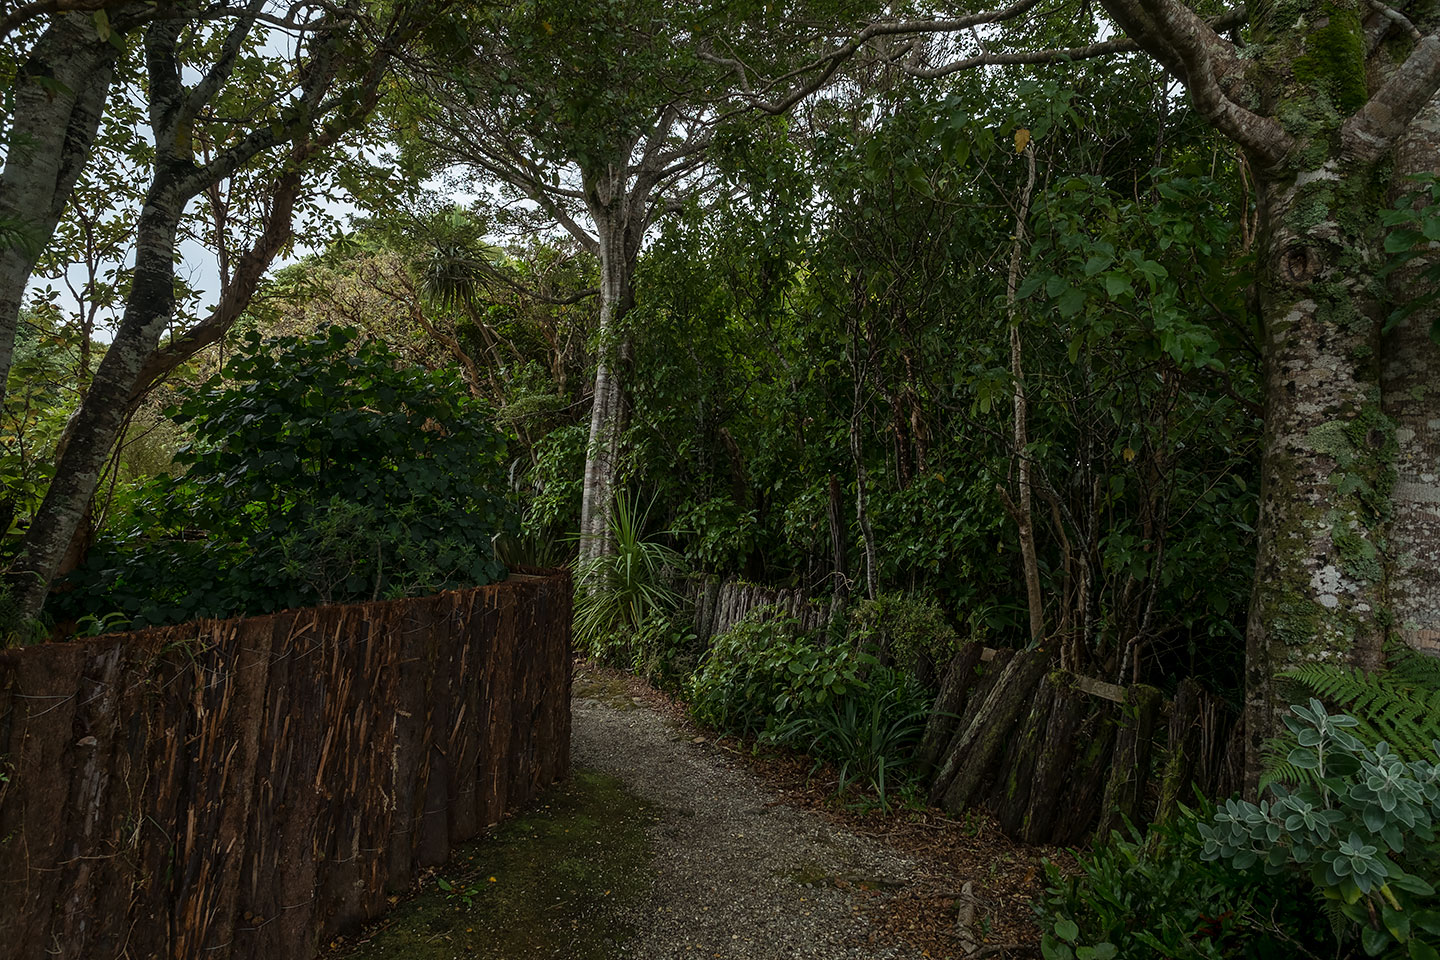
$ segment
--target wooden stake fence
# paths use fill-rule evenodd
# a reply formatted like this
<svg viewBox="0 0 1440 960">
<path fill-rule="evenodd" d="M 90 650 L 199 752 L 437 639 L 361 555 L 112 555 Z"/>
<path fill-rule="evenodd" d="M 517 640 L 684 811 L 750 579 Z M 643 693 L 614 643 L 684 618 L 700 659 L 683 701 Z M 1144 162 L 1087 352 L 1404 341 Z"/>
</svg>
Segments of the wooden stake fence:
<svg viewBox="0 0 1440 960">
<path fill-rule="evenodd" d="M 1189 680 L 1182 682 L 1174 700 L 1167 704 L 1157 689 L 1143 685 L 1124 687 L 1051 669 L 1043 651 L 984 651 L 969 643 L 956 654 L 947 668 L 921 747 L 921 759 L 933 772 L 931 800 L 953 813 L 975 805 L 991 810 L 1011 837 L 1036 844 L 1076 844 L 1096 831 L 1104 835 L 1128 821 L 1140 826 L 1172 810 L 1176 802 L 1192 802 L 1195 788 L 1208 797 L 1225 794 L 1239 787 L 1238 752 L 1230 750 L 1237 725 L 1222 704 Z"/>
<path fill-rule="evenodd" d="M 761 607 L 774 607 L 778 615 L 796 618 L 800 631 L 817 631 L 828 623 L 829 603 L 811 601 L 802 588 L 768 587 L 736 580 L 708 578 L 688 581 L 685 588 L 693 609 L 697 637 L 703 642 L 727 632 L 750 612 Z"/>
<path fill-rule="evenodd" d="M 453 844 L 471 838 L 568 772 L 571 588 L 567 573 L 543 576 L 516 575 L 501 584 L 422 599 L 319 608 L 0 651 L 0 960 L 221 957 L 310 960 L 326 938 L 383 912 L 388 894 L 408 888 L 422 868 L 444 863 Z"/>
<path fill-rule="evenodd" d="M 918 751 L 921 764 L 931 777 L 930 801 L 952 812 L 979 805 L 993 813 L 1009 836 L 1036 844 L 1076 844 L 1097 831 L 1104 835 L 1128 821 L 1140 826 L 1192 800 L 1195 789 L 1212 798 L 1239 788 L 1239 727 L 1231 710 L 1191 680 L 1181 681 L 1174 700 L 1167 703 L 1156 688 L 1140 685 L 1128 687 L 1052 669 L 1045 652 L 987 648 L 965 643 L 942 670 L 937 700 Z M 803 590 L 710 579 L 691 581 L 687 587 L 699 639 L 707 643 L 759 607 L 774 607 L 777 615 L 796 617 L 803 631 L 818 632 L 829 623 L 829 603 L 810 600 Z"/>
</svg>

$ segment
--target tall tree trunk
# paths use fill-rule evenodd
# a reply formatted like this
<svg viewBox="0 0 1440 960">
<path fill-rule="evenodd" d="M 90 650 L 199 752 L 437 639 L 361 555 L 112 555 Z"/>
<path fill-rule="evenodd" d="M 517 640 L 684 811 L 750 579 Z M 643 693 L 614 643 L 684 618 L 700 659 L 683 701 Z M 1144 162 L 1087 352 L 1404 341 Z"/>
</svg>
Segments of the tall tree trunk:
<svg viewBox="0 0 1440 960">
<path fill-rule="evenodd" d="M 1252 792 L 1263 772 L 1265 743 L 1280 732 L 1286 701 L 1277 675 L 1309 661 L 1349 662 L 1368 668 L 1380 663 L 1386 621 L 1384 529 L 1391 506 L 1397 448 L 1395 422 L 1382 405 L 1380 311 L 1374 274 L 1381 260 L 1379 215 L 1389 190 L 1384 161 L 1440 83 L 1440 38 L 1423 37 L 1389 79 L 1372 85 L 1366 51 L 1377 61 L 1393 55 L 1388 43 L 1368 43 L 1364 21 L 1371 8 L 1357 0 L 1315 0 L 1251 15 L 1251 53 L 1244 57 L 1187 7 L 1169 0 L 1103 0 L 1133 35 L 1185 82 L 1198 109 L 1245 150 L 1256 178 L 1258 285 L 1264 350 L 1265 412 L 1255 578 L 1247 624 L 1245 715 L 1245 781 Z"/>
<path fill-rule="evenodd" d="M 583 485 L 580 556 L 584 560 L 613 552 L 611 516 L 625 410 L 623 379 L 625 346 L 615 327 L 633 305 L 633 282 L 634 259 L 625 217 L 600 209 L 594 212 L 601 259 L 601 292 L 596 373 Z"/>
<path fill-rule="evenodd" d="M 1424 34 L 1391 7 L 1354 0 L 1311 0 L 1249 7 L 1249 39 L 1243 50 L 1181 0 L 1100 0 L 1103 6 L 1132 39 L 1185 85 L 1198 112 L 1244 150 L 1256 180 L 1258 269 L 1265 357 L 1265 421 L 1256 574 L 1247 624 L 1245 781 L 1252 791 L 1263 769 L 1262 750 L 1285 706 L 1276 673 L 1310 660 L 1349 660 L 1364 666 L 1379 663 L 1386 619 L 1382 528 L 1389 512 L 1397 449 L 1394 414 L 1382 407 L 1379 353 L 1381 345 L 1374 272 L 1380 261 L 1378 215 L 1388 192 L 1382 164 L 1440 87 L 1440 36 L 1427 21 Z M 1394 45 L 1385 36 L 1401 26 L 1411 35 Z"/>
<path fill-rule="evenodd" d="M 837 477 L 833 474 L 829 475 L 828 489 L 827 518 L 830 535 L 833 603 L 836 609 L 843 605 L 844 595 L 848 588 L 848 573 L 846 553 L 846 539 L 841 488 Z"/>
<path fill-rule="evenodd" d="M 153 355 L 175 312 L 174 255 L 177 227 L 186 202 L 167 187 L 157 184 L 148 194 L 137 228 L 136 266 L 122 321 L 70 426 L 54 478 L 30 526 L 8 577 L 14 600 L 23 616 L 38 616 L 63 557 L 88 508 L 113 444 L 117 440 L 145 362 Z"/>
<path fill-rule="evenodd" d="M 91 150 L 114 74 L 118 49 L 99 38 L 93 16 L 85 12 L 55 17 L 21 67 L 12 91 L 13 105 L 5 166 L 0 175 L 0 218 L 16 224 L 24 235 L 23 241 L 0 247 L 0 401 L 3 401 L 25 291 L 39 254 L 54 232 Z"/>
<path fill-rule="evenodd" d="M 868 509 L 868 472 L 864 464 L 861 411 L 861 382 L 858 378 L 855 387 L 855 395 L 849 429 L 849 441 L 852 458 L 856 473 L 856 515 L 861 537 L 865 567 L 865 581 L 867 598 L 873 601 L 877 598 L 879 588 L 877 547 Z"/>
<path fill-rule="evenodd" d="M 1396 477 L 1391 496 L 1391 520 L 1388 532 L 1391 563 L 1388 596 L 1395 631 L 1410 647 L 1440 653 L 1440 350 L 1429 333 L 1440 312 L 1433 303 L 1410 314 L 1385 336 L 1382 346 L 1382 404 L 1385 414 L 1396 424 Z M 1440 172 L 1440 100 L 1438 96 L 1421 112 L 1397 147 L 1392 194 L 1398 197 L 1413 188 L 1406 175 Z M 1433 255 L 1415 259 L 1391 277 L 1391 300 L 1404 304 L 1432 292 L 1422 276 Z"/>
<path fill-rule="evenodd" d="M 1039 644 L 1044 635 L 1043 599 L 1039 578 L 1034 522 L 1031 457 L 1028 451 L 1027 398 L 1023 370 L 1023 347 L 1016 301 L 1016 296 L 1027 230 L 1028 213 L 1036 177 L 1034 142 L 1027 142 L 1023 151 L 1027 164 L 1027 180 L 1021 193 L 1007 278 L 1006 297 L 1010 336 L 1013 412 L 1013 439 L 1017 461 L 1017 488 L 1014 512 L 1017 525 L 1028 604 L 1031 642 Z"/>
<path fill-rule="evenodd" d="M 1277 720 L 1286 706 L 1275 675 L 1309 661 L 1346 660 L 1370 667 L 1378 663 L 1383 639 L 1381 532 L 1394 455 L 1394 425 L 1381 409 L 1378 371 L 1379 325 L 1368 288 L 1376 256 L 1373 218 L 1382 202 L 1370 170 L 1348 168 L 1328 159 L 1286 181 L 1262 180 L 1260 194 L 1261 307 L 1265 341 L 1265 418 L 1257 563 L 1247 631 L 1246 698 L 1247 782 L 1253 787 L 1262 773 L 1262 750 L 1267 739 L 1283 731 Z"/>
</svg>

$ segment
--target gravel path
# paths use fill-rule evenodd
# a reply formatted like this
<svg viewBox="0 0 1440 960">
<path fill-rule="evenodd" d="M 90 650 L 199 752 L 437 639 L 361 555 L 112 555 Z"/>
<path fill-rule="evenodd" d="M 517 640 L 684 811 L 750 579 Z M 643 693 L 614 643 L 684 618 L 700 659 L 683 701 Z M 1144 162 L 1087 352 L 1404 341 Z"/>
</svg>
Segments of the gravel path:
<svg viewBox="0 0 1440 960">
<path fill-rule="evenodd" d="M 655 878 L 652 898 L 635 922 L 640 931 L 627 955 L 653 960 L 706 957 L 727 960 L 845 960 L 911 960 L 920 954 L 895 948 L 867 946 L 864 910 L 912 875 L 914 864 L 906 857 L 871 840 L 847 832 L 806 811 L 784 806 L 766 785 L 710 743 L 699 743 L 653 710 L 610 697 L 589 697 L 584 683 L 577 683 L 572 746 L 572 764 L 620 778 L 631 792 L 653 804 L 658 821 L 650 830 Z"/>
</svg>

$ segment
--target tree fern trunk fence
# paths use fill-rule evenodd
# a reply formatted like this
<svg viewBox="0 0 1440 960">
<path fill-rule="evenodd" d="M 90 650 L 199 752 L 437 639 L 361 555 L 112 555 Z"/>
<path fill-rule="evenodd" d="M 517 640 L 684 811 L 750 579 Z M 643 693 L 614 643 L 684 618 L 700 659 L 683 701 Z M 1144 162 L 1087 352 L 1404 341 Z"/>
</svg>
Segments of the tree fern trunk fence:
<svg viewBox="0 0 1440 960">
<path fill-rule="evenodd" d="M 1047 649 L 992 649 L 974 642 L 961 644 L 947 663 L 936 664 L 938 692 L 915 758 L 928 781 L 931 802 L 952 814 L 977 807 L 993 814 L 1010 837 L 1034 844 L 1073 844 L 1131 822 L 1140 826 L 1193 801 L 1195 791 L 1211 798 L 1230 794 L 1242 786 L 1244 744 L 1236 710 L 1192 680 L 1182 681 L 1171 700 L 1146 684 L 1123 686 L 1060 669 Z M 690 579 L 681 585 L 698 640 L 705 645 L 757 610 L 768 609 L 773 617 L 794 618 L 803 632 L 826 633 L 831 617 L 832 598 L 812 599 L 803 588 L 773 587 L 714 577 Z"/>
<path fill-rule="evenodd" d="M 1098 831 L 1104 833 L 1128 821 L 1140 826 L 1172 811 L 1177 803 L 1191 801 L 1194 790 L 1211 797 L 1232 793 L 1241 786 L 1243 749 L 1235 712 L 1191 680 L 1183 681 L 1173 700 L 1165 700 L 1158 689 L 1140 684 L 1124 687 L 1056 669 L 1042 650 L 992 650 L 966 643 L 948 664 L 921 748 L 921 762 L 932 772 L 930 800 L 953 814 L 975 807 L 995 815 L 1008 835 L 1032 844 L 1073 844 Z"/>
<path fill-rule="evenodd" d="M 377 916 L 426 869 L 445 862 L 453 846 L 492 825 L 568 772 L 571 581 L 560 575 L 515 577 L 496 585 L 420 599 L 306 609 L 247 619 L 211 621 L 0 651 L 0 785 L 0 960 L 217 957 L 310 960 L 329 937 Z"/>
</svg>

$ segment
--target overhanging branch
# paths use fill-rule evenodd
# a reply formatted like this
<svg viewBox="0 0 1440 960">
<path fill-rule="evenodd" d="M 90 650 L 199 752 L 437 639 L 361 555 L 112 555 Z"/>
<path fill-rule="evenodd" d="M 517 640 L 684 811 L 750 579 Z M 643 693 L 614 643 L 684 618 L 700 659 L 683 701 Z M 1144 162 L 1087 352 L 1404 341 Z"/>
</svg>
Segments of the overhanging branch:
<svg viewBox="0 0 1440 960">
<path fill-rule="evenodd" d="M 1340 133 L 1343 148 L 1348 155 L 1363 162 L 1373 162 L 1386 152 L 1406 131 L 1413 119 L 1440 88 L 1440 38 L 1433 34 L 1424 37 L 1406 60 L 1370 98 L 1362 108 L 1342 125 Z"/>
<path fill-rule="evenodd" d="M 840 67 L 871 41 L 877 38 L 920 34 L 956 32 L 978 26 L 1002 23 L 1016 18 L 1038 6 L 1041 0 L 1020 0 L 1010 6 L 956 18 L 918 21 L 879 21 L 870 24 L 849 40 L 805 65 L 778 78 L 766 85 L 769 90 L 799 77 L 805 80 L 777 100 L 769 101 L 749 97 L 751 106 L 766 113 L 781 114 L 825 85 Z M 743 73 L 743 65 L 713 57 L 711 62 L 732 64 Z"/>
</svg>

